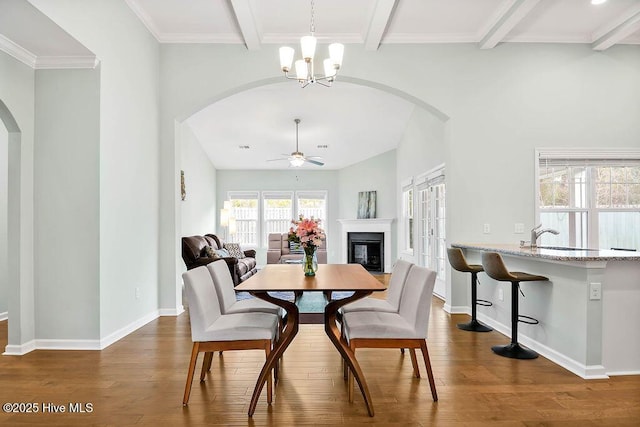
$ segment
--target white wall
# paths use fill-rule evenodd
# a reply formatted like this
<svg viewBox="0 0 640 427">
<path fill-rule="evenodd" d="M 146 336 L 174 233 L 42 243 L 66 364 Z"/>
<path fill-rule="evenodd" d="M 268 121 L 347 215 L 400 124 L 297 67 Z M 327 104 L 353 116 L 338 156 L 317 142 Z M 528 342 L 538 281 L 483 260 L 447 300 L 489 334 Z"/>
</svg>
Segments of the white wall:
<svg viewBox="0 0 640 427">
<path fill-rule="evenodd" d="M 397 163 L 397 150 L 392 150 L 347 167 L 338 171 L 339 189 L 339 219 L 357 219 L 358 191 L 376 191 L 376 218 L 394 218 L 397 220 L 391 224 L 392 235 L 391 245 L 391 259 L 393 264 L 397 256 L 396 251 L 396 233 L 398 217 L 396 205 L 397 195 L 396 170 Z"/>
<path fill-rule="evenodd" d="M 446 122 L 422 108 L 415 108 L 397 148 L 396 185 L 397 190 L 396 199 L 396 215 L 398 219 L 397 226 L 397 247 L 399 258 L 418 264 L 419 242 L 419 227 L 417 221 L 417 192 L 415 188 L 416 177 L 429 171 L 445 162 L 446 136 Z M 414 183 L 414 216 L 416 220 L 414 224 L 414 254 L 404 251 L 407 245 L 404 239 L 404 235 L 402 219 L 403 190 L 401 184 L 409 180 Z"/>
<path fill-rule="evenodd" d="M 34 338 L 35 325 L 33 273 L 34 269 L 33 244 L 33 217 L 34 213 L 33 202 L 34 198 L 33 189 L 34 100 L 34 70 L 0 51 L 0 99 L 8 111 L 2 113 L 5 124 L 11 115 L 15 129 L 9 129 L 9 154 L 8 158 L 9 176 L 8 214 L 9 218 L 8 233 L 11 249 L 8 254 L 9 274 L 8 307 L 10 312 L 7 348 L 31 342 Z"/>
<path fill-rule="evenodd" d="M 101 0 L 80 1 L 58 0 L 31 0 L 34 5 L 95 54 L 100 61 L 100 150 L 99 154 L 100 186 L 100 238 L 99 242 L 100 288 L 100 304 L 93 309 L 100 311 L 100 339 L 112 337 L 158 314 L 159 250 L 159 170 L 158 111 L 160 103 L 158 90 L 159 72 L 159 46 L 157 42 L 123 1 Z M 87 302 L 77 298 L 73 304 L 82 304 Z M 165 171 L 173 176 L 174 170 Z M 136 289 L 141 297 L 136 299 Z"/>
<path fill-rule="evenodd" d="M 186 192 L 186 199 L 180 203 L 181 219 L 181 236 L 202 235 L 216 232 L 216 171 L 200 144 L 188 125 L 182 123 L 180 127 L 181 133 L 181 164 L 185 174 Z"/>
<path fill-rule="evenodd" d="M 35 135 L 35 242 L 32 255 L 36 261 L 36 336 L 39 340 L 54 339 L 97 339 L 99 335 L 99 272 L 100 240 L 99 227 L 100 217 L 99 213 L 100 197 L 99 184 L 100 114 L 100 69 L 90 70 L 40 70 L 36 72 Z"/>
<path fill-rule="evenodd" d="M 8 132 L 3 122 L 0 119 L 0 319 L 6 318 L 8 307 L 8 237 L 7 235 L 8 207 Z"/>
<path fill-rule="evenodd" d="M 337 244 L 333 243 L 337 237 L 339 232 L 338 214 L 339 202 L 338 172 L 334 170 L 317 171 L 299 169 L 295 170 L 252 170 L 248 171 L 236 170 L 217 170 L 217 192 L 218 206 L 222 206 L 224 201 L 227 197 L 228 191 L 260 191 L 279 190 L 283 191 L 312 190 L 324 190 L 328 191 L 327 208 L 327 222 L 324 226 L 327 236 L 327 250 L 328 262 L 337 262 L 340 255 L 340 249 Z M 257 262 L 260 266 L 266 264 L 266 247 L 258 247 L 256 251 Z M 218 223 L 218 232 L 223 234 Z"/>
</svg>

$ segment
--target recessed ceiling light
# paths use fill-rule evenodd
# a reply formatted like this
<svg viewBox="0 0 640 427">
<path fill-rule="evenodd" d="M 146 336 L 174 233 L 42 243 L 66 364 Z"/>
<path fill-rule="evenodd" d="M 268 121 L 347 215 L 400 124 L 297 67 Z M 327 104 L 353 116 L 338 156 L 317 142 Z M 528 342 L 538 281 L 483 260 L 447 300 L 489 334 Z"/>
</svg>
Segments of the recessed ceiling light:
<svg viewBox="0 0 640 427">
<path fill-rule="evenodd" d="M 608 0 L 591 0 L 591 4 L 594 5 L 599 5 L 604 3 Z"/>
</svg>

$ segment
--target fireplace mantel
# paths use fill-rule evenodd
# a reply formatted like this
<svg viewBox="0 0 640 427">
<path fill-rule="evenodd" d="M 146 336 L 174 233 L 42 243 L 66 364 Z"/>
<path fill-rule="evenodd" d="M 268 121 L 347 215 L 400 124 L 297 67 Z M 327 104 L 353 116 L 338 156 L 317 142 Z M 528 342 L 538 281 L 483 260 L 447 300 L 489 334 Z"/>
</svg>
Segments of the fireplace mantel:
<svg viewBox="0 0 640 427">
<path fill-rule="evenodd" d="M 391 273 L 391 226 L 395 219 L 393 218 L 376 218 L 372 219 L 337 219 L 341 226 L 340 238 L 341 260 L 342 263 L 347 263 L 348 256 L 347 239 L 347 233 L 352 232 L 380 232 L 384 233 L 384 273 Z"/>
</svg>

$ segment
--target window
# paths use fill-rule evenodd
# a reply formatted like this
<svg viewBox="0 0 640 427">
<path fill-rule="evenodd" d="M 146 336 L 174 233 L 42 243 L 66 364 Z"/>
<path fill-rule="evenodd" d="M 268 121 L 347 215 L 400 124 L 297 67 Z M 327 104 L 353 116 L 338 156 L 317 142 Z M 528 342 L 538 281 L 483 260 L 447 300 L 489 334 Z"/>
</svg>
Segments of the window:
<svg viewBox="0 0 640 427">
<path fill-rule="evenodd" d="M 293 218 L 293 194 L 290 192 L 263 192 L 262 214 L 263 222 L 263 237 L 264 247 L 268 246 L 268 235 L 271 233 L 284 233 L 288 231 L 291 226 L 291 221 Z"/>
<path fill-rule="evenodd" d="M 258 200 L 259 194 L 256 192 L 230 192 L 228 196 L 231 203 L 231 209 L 230 216 L 235 218 L 236 222 L 236 232 L 233 237 L 234 241 L 243 245 L 252 246 L 258 246 L 258 218 L 259 214 L 258 209 Z"/>
<path fill-rule="evenodd" d="M 572 153 L 544 150 L 538 153 L 538 204 L 539 218 L 543 226 L 558 230 L 560 234 L 556 236 L 547 233 L 542 236 L 538 244 L 598 248 L 619 248 L 640 250 L 640 153 L 629 150 L 617 152 L 606 151 L 598 152 L 594 150 Z"/>
<path fill-rule="evenodd" d="M 229 216 L 235 219 L 235 233 L 228 238 L 243 245 L 255 247 L 261 246 L 268 247 L 268 233 L 286 233 L 291 226 L 291 220 L 297 219 L 300 214 L 306 216 L 321 219 L 323 228 L 327 231 L 327 191 L 302 191 L 298 192 L 288 191 L 265 191 L 261 193 L 257 191 L 229 191 L 227 196 L 231 204 L 231 209 Z"/>
<path fill-rule="evenodd" d="M 408 188 L 403 191 L 403 213 L 402 218 L 403 222 L 404 244 L 406 252 L 413 252 L 413 230 L 414 226 L 413 221 L 413 188 Z"/>
<path fill-rule="evenodd" d="M 327 220 L 326 198 L 327 194 L 326 191 L 308 191 L 304 192 L 296 192 L 297 216 L 302 215 L 307 218 L 313 217 L 321 220 L 321 227 L 326 230 L 327 225 L 326 218 Z"/>
</svg>

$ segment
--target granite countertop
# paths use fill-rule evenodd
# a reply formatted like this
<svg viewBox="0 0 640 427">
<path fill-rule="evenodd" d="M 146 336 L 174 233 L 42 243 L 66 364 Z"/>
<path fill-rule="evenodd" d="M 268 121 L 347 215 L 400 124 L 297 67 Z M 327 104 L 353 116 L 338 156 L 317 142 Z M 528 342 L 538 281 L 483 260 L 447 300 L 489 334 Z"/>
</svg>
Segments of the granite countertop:
<svg viewBox="0 0 640 427">
<path fill-rule="evenodd" d="M 620 250 L 587 249 L 579 248 L 571 248 L 544 246 L 533 249 L 527 246 L 521 247 L 515 244 L 468 243 L 452 243 L 450 247 L 457 247 L 463 249 L 470 249 L 488 251 L 492 251 L 508 255 L 537 258 L 561 261 L 640 261 L 640 252 Z"/>
</svg>

